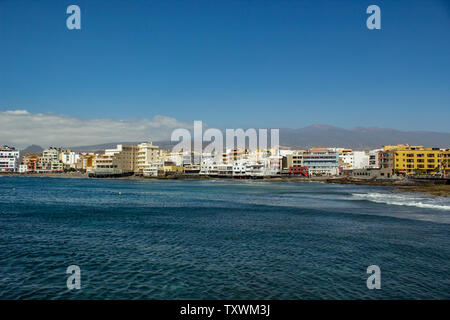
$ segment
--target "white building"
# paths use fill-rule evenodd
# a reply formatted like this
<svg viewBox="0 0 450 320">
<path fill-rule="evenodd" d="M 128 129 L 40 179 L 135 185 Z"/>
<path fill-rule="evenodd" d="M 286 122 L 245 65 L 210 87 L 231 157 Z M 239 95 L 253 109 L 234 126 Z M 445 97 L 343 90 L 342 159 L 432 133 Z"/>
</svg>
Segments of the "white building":
<svg viewBox="0 0 450 320">
<path fill-rule="evenodd" d="M 157 162 L 161 160 L 160 152 L 159 147 L 152 144 L 152 142 L 145 142 L 147 143 L 142 143 L 138 145 L 137 155 L 136 160 L 136 168 L 135 172 L 142 173 L 142 174 L 150 168 L 152 164 Z"/>
<path fill-rule="evenodd" d="M 381 166 L 381 152 L 384 150 L 382 149 L 377 149 L 369 151 L 369 168 L 380 168 Z"/>
<path fill-rule="evenodd" d="M 19 166 L 20 152 L 14 148 L 12 147 L 4 146 L 0 146 L 0 172 L 17 172 L 19 168 Z"/>
<path fill-rule="evenodd" d="M 65 150 L 67 151 L 62 151 L 60 154 L 60 158 L 63 164 L 68 167 L 75 168 L 76 166 L 76 164 L 79 158 L 79 154 L 69 150 Z"/>
<path fill-rule="evenodd" d="M 366 152 L 362 151 L 353 151 L 349 149 L 344 149 L 340 152 L 339 157 L 339 161 L 344 169 L 363 169 L 369 167 L 369 156 Z"/>
<path fill-rule="evenodd" d="M 151 163 L 149 166 L 144 168 L 143 171 L 143 175 L 146 176 L 156 177 L 160 174 L 159 173 L 164 171 L 164 163 L 162 162 L 154 162 L 156 163 Z"/>
<path fill-rule="evenodd" d="M 366 152 L 362 151 L 353 151 L 353 155 L 354 161 L 352 170 L 353 169 L 363 169 L 369 167 L 369 156 Z"/>
<path fill-rule="evenodd" d="M 232 175 L 235 176 L 246 176 L 248 175 L 247 168 L 247 164 L 245 160 L 240 160 L 242 161 L 237 161 L 233 164 L 232 171 L 233 171 Z"/>
<path fill-rule="evenodd" d="M 319 149 L 316 148 L 303 152 L 303 166 L 306 166 L 310 175 L 339 175 L 338 153 L 327 149 L 319 148 Z"/>
<path fill-rule="evenodd" d="M 48 148 L 50 149 L 45 149 L 43 152 L 42 157 L 40 157 L 38 161 L 38 165 L 39 169 L 36 171 L 41 172 L 58 172 L 63 171 L 63 164 L 59 157 L 60 151 L 60 149 L 52 148 Z"/>
<path fill-rule="evenodd" d="M 218 165 L 214 160 L 213 158 L 203 158 L 202 162 L 200 166 L 200 175 L 207 175 L 216 176 L 218 173 Z"/>
</svg>

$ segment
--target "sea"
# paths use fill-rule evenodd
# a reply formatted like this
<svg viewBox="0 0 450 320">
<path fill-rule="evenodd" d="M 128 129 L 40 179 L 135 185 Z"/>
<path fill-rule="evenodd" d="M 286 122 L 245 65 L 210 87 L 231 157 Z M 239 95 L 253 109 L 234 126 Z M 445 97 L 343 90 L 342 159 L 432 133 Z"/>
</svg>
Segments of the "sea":
<svg viewBox="0 0 450 320">
<path fill-rule="evenodd" d="M 396 190 L 392 187 L 244 180 L 129 180 L 0 176 L 0 299 L 307 299 L 450 299 L 450 199 Z M 369 288 L 368 282 L 374 283 L 370 266 L 377 266 L 379 289 Z"/>
</svg>

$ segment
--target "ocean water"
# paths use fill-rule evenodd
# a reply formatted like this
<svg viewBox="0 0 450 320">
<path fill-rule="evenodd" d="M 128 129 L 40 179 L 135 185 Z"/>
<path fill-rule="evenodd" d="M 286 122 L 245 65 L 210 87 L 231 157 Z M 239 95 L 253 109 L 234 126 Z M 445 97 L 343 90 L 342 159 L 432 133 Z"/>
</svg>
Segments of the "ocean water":
<svg viewBox="0 0 450 320">
<path fill-rule="evenodd" d="M 91 179 L 0 177 L 0 299 L 450 299 L 450 199 L 401 192 L 385 187 L 254 181 L 227 181 L 99 180 Z M 81 268 L 81 290 L 68 290 L 66 269 L 71 264 Z M 381 290 L 368 290 L 366 268 L 377 264 L 381 270 Z"/>
</svg>

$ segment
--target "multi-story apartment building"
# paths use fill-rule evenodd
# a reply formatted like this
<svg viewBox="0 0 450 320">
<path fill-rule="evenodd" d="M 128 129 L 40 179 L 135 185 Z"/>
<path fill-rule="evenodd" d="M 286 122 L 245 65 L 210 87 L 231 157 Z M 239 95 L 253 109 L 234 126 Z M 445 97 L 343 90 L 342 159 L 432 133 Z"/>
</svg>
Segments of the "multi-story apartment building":
<svg viewBox="0 0 450 320">
<path fill-rule="evenodd" d="M 369 163 L 368 167 L 376 169 L 381 168 L 382 152 L 384 150 L 380 149 L 376 149 L 374 150 L 370 150 L 369 153 Z"/>
<path fill-rule="evenodd" d="M 307 151 L 303 153 L 303 166 L 308 168 L 309 175 L 339 175 L 338 152 L 325 149 L 319 149 L 315 148 Z"/>
<path fill-rule="evenodd" d="M 94 153 L 80 153 L 76 162 L 75 168 L 78 170 L 85 171 L 91 171 L 93 166 L 93 162 L 95 155 Z"/>
<path fill-rule="evenodd" d="M 338 162 L 340 167 L 346 169 L 350 169 L 353 165 L 353 151 L 352 149 L 336 148 L 334 151 L 338 152 Z"/>
<path fill-rule="evenodd" d="M 384 169 L 390 169 L 391 171 L 391 175 L 394 171 L 394 151 L 392 150 L 387 150 L 389 151 L 384 150 L 383 152 L 382 150 L 380 157 L 381 157 L 380 162 L 381 168 Z"/>
<path fill-rule="evenodd" d="M 20 162 L 20 152 L 13 147 L 4 146 L 0 146 L 0 172 L 17 172 L 19 167 Z"/>
<path fill-rule="evenodd" d="M 245 149 L 241 149 L 235 148 L 233 149 L 227 149 L 226 152 L 223 153 L 222 159 L 222 163 L 227 164 L 232 164 L 237 161 L 243 159 L 246 154 L 247 154 L 247 150 Z"/>
<path fill-rule="evenodd" d="M 61 150 L 56 148 L 48 148 L 50 149 L 45 149 L 42 154 L 42 157 L 39 158 L 37 166 L 36 171 L 41 172 L 59 172 L 63 171 L 64 167 L 59 155 Z"/>
<path fill-rule="evenodd" d="M 177 152 L 173 152 L 166 150 L 161 150 L 160 153 L 160 161 L 170 161 L 175 163 L 180 166 L 182 165 L 184 157 L 184 152 L 181 150 Z"/>
<path fill-rule="evenodd" d="M 441 162 L 442 151 L 438 148 L 425 148 L 421 146 L 409 146 L 407 147 L 399 148 L 394 150 L 394 170 L 398 172 L 403 172 L 407 174 L 428 173 L 435 172 L 439 171 Z"/>
<path fill-rule="evenodd" d="M 289 168 L 294 167 L 302 167 L 303 165 L 303 153 L 306 151 L 302 150 L 297 150 L 288 155 L 287 153 L 286 158 L 287 162 L 286 167 L 289 171 Z"/>
<path fill-rule="evenodd" d="M 107 156 L 111 156 L 115 159 L 114 164 L 118 167 L 115 167 L 123 172 L 121 173 L 126 173 L 135 172 L 137 165 L 137 156 L 139 148 L 138 146 L 130 145 L 117 145 L 116 149 L 106 149 L 104 154 Z"/>
<path fill-rule="evenodd" d="M 354 151 L 350 149 L 344 149 L 340 152 L 339 157 L 339 162 L 342 167 L 346 169 L 360 169 L 367 168 L 369 165 L 369 156 L 366 152 L 362 151 Z"/>
<path fill-rule="evenodd" d="M 123 145 L 119 144 L 115 149 L 106 149 L 104 153 L 95 155 L 92 162 L 92 169 L 88 171 L 93 174 L 106 175 L 128 174 L 138 172 L 138 156 L 139 146 L 129 145 Z M 145 152 L 151 152 L 150 145 L 142 145 L 143 155 L 141 156 L 142 162 L 141 161 L 142 169 L 145 164 Z"/>
<path fill-rule="evenodd" d="M 92 170 L 89 170 L 92 172 L 96 174 L 102 174 L 109 175 L 122 174 L 123 172 L 121 168 L 119 168 L 118 162 L 118 158 L 113 155 L 99 154 L 98 154 L 93 157 L 92 164 Z"/>
<path fill-rule="evenodd" d="M 63 150 L 65 151 L 61 151 L 59 155 L 59 159 L 66 167 L 75 168 L 77 163 L 78 158 L 79 160 L 79 155 L 76 153 L 70 150 Z"/>
<path fill-rule="evenodd" d="M 143 174 L 144 170 L 150 168 L 151 164 L 155 163 L 161 160 L 160 152 L 159 147 L 152 144 L 152 142 L 148 142 L 146 143 L 142 143 L 138 145 L 136 160 L 136 166 L 135 173 Z"/>
<path fill-rule="evenodd" d="M 26 172 L 36 172 L 38 167 L 39 157 L 40 159 L 40 154 L 36 153 L 25 153 L 22 158 L 22 162 L 27 168 Z"/>
</svg>

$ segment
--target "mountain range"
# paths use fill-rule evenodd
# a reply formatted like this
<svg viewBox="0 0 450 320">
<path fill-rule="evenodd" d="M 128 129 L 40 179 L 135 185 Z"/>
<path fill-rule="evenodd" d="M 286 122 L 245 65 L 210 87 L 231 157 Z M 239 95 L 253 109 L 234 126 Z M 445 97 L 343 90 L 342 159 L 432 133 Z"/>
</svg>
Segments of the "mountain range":
<svg viewBox="0 0 450 320">
<path fill-rule="evenodd" d="M 351 129 L 347 129 L 326 125 L 321 125 L 318 124 L 298 129 L 280 128 L 280 146 L 300 149 L 305 149 L 313 147 L 342 147 L 360 150 L 366 150 L 378 148 L 384 145 L 391 145 L 402 144 L 419 145 L 427 147 L 433 147 L 450 148 L 450 133 L 435 132 L 427 131 L 402 131 L 394 129 L 371 127 L 358 127 Z M 85 152 L 103 151 L 104 149 L 113 148 L 118 144 L 137 144 L 143 141 L 130 141 L 126 142 L 113 142 L 109 143 L 85 146 L 67 147 L 78 152 L 87 151 Z M 156 141 L 153 143 L 161 148 L 168 149 L 174 146 L 177 142 L 163 141 Z M 22 151 L 27 152 L 40 152 L 42 148 L 38 146 L 33 145 Z"/>
</svg>

